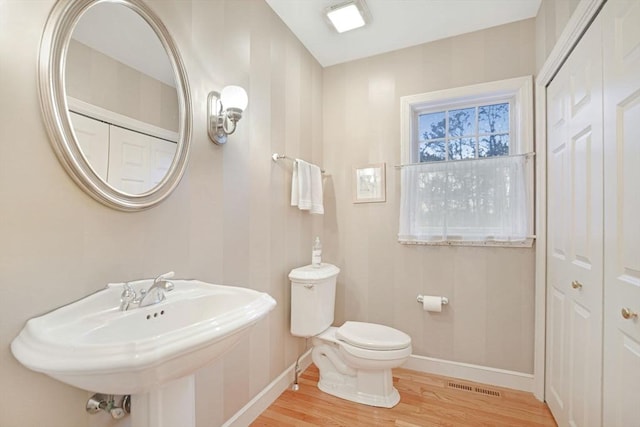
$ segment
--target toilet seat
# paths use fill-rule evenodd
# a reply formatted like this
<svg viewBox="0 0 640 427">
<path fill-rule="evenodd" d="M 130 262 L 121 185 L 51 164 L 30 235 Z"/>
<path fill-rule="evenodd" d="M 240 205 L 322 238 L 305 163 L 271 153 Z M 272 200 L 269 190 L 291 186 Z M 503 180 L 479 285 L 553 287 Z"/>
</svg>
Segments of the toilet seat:
<svg viewBox="0 0 640 427">
<path fill-rule="evenodd" d="M 405 333 L 390 327 L 383 325 L 370 323 L 351 321 L 346 321 L 336 332 L 336 338 L 354 347 L 366 350 L 388 351 L 393 350 L 403 350 L 410 346 L 411 342 L 411 338 Z"/>
<path fill-rule="evenodd" d="M 313 346 L 322 345 L 323 342 L 332 344 L 352 360 L 354 358 L 369 361 L 373 363 L 379 363 L 392 362 L 401 359 L 406 359 L 411 355 L 412 349 L 410 341 L 407 346 L 403 348 L 390 350 L 370 349 L 355 346 L 338 337 L 338 331 L 341 329 L 333 326 L 314 337 Z M 374 330 L 381 325 L 366 323 L 364 325 L 374 326 L 371 330 Z M 348 323 L 361 323 L 359 322 L 345 322 Z M 392 331 L 401 332 L 396 330 Z"/>
<path fill-rule="evenodd" d="M 388 350 L 376 350 L 366 349 L 354 346 L 340 340 L 340 347 L 343 351 L 352 356 L 360 359 L 377 362 L 392 361 L 408 358 L 411 354 L 412 350 L 411 345 L 402 349 Z"/>
<path fill-rule="evenodd" d="M 348 321 L 339 328 L 331 327 L 314 338 L 334 343 L 338 346 L 346 353 L 351 356 L 361 359 L 380 362 L 397 360 L 409 357 L 412 350 L 410 337 L 402 332 L 392 328 L 382 325 L 370 323 Z"/>
</svg>

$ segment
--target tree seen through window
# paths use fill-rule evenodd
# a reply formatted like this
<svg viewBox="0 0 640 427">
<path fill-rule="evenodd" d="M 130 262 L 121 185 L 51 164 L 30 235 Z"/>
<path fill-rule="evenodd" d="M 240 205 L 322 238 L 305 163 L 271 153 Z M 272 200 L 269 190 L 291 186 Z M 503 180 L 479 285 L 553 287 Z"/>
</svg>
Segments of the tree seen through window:
<svg viewBox="0 0 640 427">
<path fill-rule="evenodd" d="M 470 159 L 484 157 L 504 156 L 509 154 L 510 136 L 510 106 L 507 102 L 421 114 L 418 116 L 419 134 L 419 161 L 423 162 Z"/>
</svg>

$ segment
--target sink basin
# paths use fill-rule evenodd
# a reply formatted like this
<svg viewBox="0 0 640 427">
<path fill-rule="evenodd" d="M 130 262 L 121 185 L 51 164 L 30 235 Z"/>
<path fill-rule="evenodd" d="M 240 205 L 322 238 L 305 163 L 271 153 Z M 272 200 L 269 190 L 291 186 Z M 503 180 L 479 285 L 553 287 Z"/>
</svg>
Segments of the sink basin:
<svg viewBox="0 0 640 427">
<path fill-rule="evenodd" d="M 276 306 L 275 300 L 268 294 L 244 288 L 210 284 L 195 280 L 172 280 L 175 287 L 161 303 L 145 307 L 134 307 L 125 312 L 118 309 L 124 284 L 111 284 L 104 289 L 39 317 L 30 319 L 11 345 L 12 353 L 24 366 L 76 387 L 106 394 L 139 394 L 154 390 L 170 381 L 192 374 L 195 370 L 216 358 L 235 345 L 249 328 Z M 129 283 L 138 291 L 151 286 L 151 279 Z"/>
</svg>

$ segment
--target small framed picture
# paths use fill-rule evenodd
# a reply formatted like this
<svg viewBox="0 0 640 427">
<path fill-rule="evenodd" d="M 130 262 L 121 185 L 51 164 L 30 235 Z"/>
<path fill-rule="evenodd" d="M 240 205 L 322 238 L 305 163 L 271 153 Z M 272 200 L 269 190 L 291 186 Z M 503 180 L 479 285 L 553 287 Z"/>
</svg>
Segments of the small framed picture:
<svg viewBox="0 0 640 427">
<path fill-rule="evenodd" d="M 377 163 L 353 168 L 353 202 L 355 203 L 386 202 L 385 163 Z"/>
</svg>

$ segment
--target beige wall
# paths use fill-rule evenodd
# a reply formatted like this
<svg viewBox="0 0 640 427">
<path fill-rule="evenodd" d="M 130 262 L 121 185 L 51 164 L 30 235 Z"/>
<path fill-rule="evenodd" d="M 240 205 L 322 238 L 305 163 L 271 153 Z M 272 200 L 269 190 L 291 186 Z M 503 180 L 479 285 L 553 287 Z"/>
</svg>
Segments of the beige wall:
<svg viewBox="0 0 640 427">
<path fill-rule="evenodd" d="M 534 285 L 534 249 L 499 248 L 403 246 L 397 243 L 399 200 L 399 172 L 394 166 L 400 164 L 400 97 L 413 94 L 533 74 L 535 70 L 534 39 L 534 19 L 506 25 L 326 68 L 323 75 L 324 135 L 324 167 L 332 176 L 326 191 L 327 214 L 324 225 L 325 259 L 340 266 L 337 306 L 337 324 L 347 319 L 385 323 L 404 331 L 412 336 L 414 354 L 528 373 L 533 371 Z M 387 203 L 352 204 L 352 166 L 385 161 L 387 168 Z M 423 312 L 415 300 L 418 294 L 447 296 L 451 303 L 440 315 Z"/>
<path fill-rule="evenodd" d="M 175 88 L 128 66 L 71 38 L 68 49 L 65 72 L 66 78 L 66 93 L 70 96 L 119 114 L 165 129 L 178 132 L 178 125 L 179 117 L 177 92 Z"/>
<path fill-rule="evenodd" d="M 82 192 L 65 173 L 50 146 L 41 118 L 36 85 L 37 57 L 42 28 L 54 1 L 0 0 L 0 252 L 0 426 L 5 427 L 76 427 L 116 425 L 107 415 L 87 416 L 83 409 L 89 394 L 22 367 L 11 355 L 9 345 L 28 319 L 102 288 L 107 282 L 149 277 L 174 269 L 179 277 L 193 277 L 212 282 L 244 286 L 269 292 L 279 304 L 228 357 L 201 370 L 197 377 L 197 417 L 198 427 L 219 426 L 289 366 L 304 348 L 304 341 L 289 336 L 289 289 L 287 275 L 290 269 L 308 262 L 313 235 L 321 231 L 322 219 L 303 214 L 288 206 L 291 165 L 271 162 L 270 155 L 276 151 L 322 163 L 322 69 L 262 0 L 170 1 L 147 2 L 161 16 L 182 51 L 192 89 L 194 130 L 191 155 L 185 177 L 173 195 L 157 207 L 141 213 L 123 213 L 104 207 Z M 207 92 L 227 84 L 241 84 L 249 91 L 249 108 L 226 147 L 216 146 L 207 139 L 205 121 Z"/>
<path fill-rule="evenodd" d="M 542 0 L 540 8 L 536 17 L 535 31 L 536 35 L 536 71 L 539 71 L 552 50 L 578 4 L 582 0 Z"/>
<path fill-rule="evenodd" d="M 402 329 L 412 336 L 415 354 L 531 373 L 533 361 L 533 249 L 409 247 L 396 244 L 399 175 L 393 166 L 400 163 L 399 128 L 399 96 L 535 73 L 540 49 L 534 49 L 534 30 L 550 28 L 549 20 L 529 20 L 322 69 L 262 0 L 174 1 L 155 0 L 149 3 L 165 22 L 183 54 L 192 92 L 194 116 L 193 148 L 186 175 L 174 194 L 157 208 L 141 213 L 121 213 L 102 206 L 78 189 L 55 159 L 41 120 L 36 85 L 37 53 L 42 30 L 53 0 L 0 0 L 0 236 L 0 289 L 0 424 L 4 427 L 74 427 L 118 425 L 105 416 L 86 416 L 83 408 L 88 394 L 23 368 L 10 354 L 9 343 L 29 318 L 97 290 L 107 282 L 149 277 L 171 269 L 181 276 L 269 291 L 279 305 L 229 356 L 199 371 L 197 378 L 197 426 L 219 426 L 294 361 L 305 343 L 288 336 L 289 288 L 286 275 L 291 268 L 308 262 L 312 236 L 322 234 L 325 260 L 341 267 L 337 301 L 336 324 L 348 319 L 380 322 Z M 319 162 L 330 174 L 325 183 L 325 218 L 313 218 L 288 207 L 291 164 L 270 162 L 270 154 L 277 151 Z M 248 89 L 251 104 L 226 147 L 213 146 L 205 134 L 206 93 L 227 84 L 240 84 Z M 355 205 L 351 201 L 351 174 L 353 165 L 384 161 L 387 165 L 387 203 Z M 414 299 L 418 293 L 447 295 L 452 303 L 441 315 L 422 312 Z"/>
</svg>

